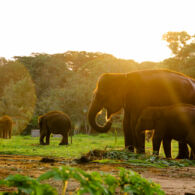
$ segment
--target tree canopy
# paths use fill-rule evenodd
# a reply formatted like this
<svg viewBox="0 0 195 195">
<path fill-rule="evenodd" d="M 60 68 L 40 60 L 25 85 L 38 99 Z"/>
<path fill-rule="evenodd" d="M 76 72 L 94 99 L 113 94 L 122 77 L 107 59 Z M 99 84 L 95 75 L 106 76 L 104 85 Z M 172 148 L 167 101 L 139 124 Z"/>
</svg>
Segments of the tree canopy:
<svg viewBox="0 0 195 195">
<path fill-rule="evenodd" d="M 75 51 L 68 51 L 64 53 L 51 55 L 42 53 L 34 53 L 30 56 L 15 56 L 13 61 L 8 61 L 4 58 L 0 58 L 0 115 L 7 114 L 13 117 L 15 123 L 14 128 L 14 133 L 16 134 L 22 132 L 28 123 L 28 129 L 37 128 L 37 117 L 51 110 L 61 110 L 69 115 L 75 128 L 81 129 L 85 129 L 88 127 L 87 120 L 87 113 L 88 109 L 98 77 L 103 73 L 110 72 L 118 72 L 125 73 L 137 70 L 146 69 L 151 69 L 166 68 L 182 72 L 194 77 L 195 77 L 195 46 L 194 37 L 185 32 L 169 32 L 163 35 L 163 39 L 168 42 L 168 46 L 172 51 L 174 56 L 158 63 L 149 61 L 140 63 L 130 60 L 119 59 L 109 54 L 97 52 Z M 115 119 L 114 127 L 121 127 L 121 116 L 119 115 Z"/>
</svg>

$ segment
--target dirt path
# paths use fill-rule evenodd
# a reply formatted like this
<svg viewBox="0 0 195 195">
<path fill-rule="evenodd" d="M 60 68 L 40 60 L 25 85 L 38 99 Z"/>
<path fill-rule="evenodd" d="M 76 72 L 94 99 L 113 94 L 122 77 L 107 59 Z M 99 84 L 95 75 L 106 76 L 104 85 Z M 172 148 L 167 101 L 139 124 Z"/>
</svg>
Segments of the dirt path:
<svg viewBox="0 0 195 195">
<path fill-rule="evenodd" d="M 160 184 L 162 188 L 167 194 L 174 195 L 182 195 L 186 193 L 186 192 L 195 194 L 195 167 L 175 168 L 177 167 L 166 168 L 160 169 L 156 168 L 140 167 L 121 164 L 102 164 L 94 163 L 78 164 L 72 161 L 68 161 L 62 158 L 54 158 L 55 162 L 45 163 L 39 161 L 43 158 L 41 157 L 28 156 L 12 155 L 0 155 L 0 179 L 4 178 L 11 174 L 21 174 L 33 177 L 37 177 L 41 174 L 49 170 L 50 168 L 65 165 L 70 165 L 74 167 L 78 167 L 83 169 L 87 171 L 102 171 L 111 173 L 115 173 L 118 171 L 117 167 L 124 167 L 136 171 L 144 177 L 150 179 L 155 182 Z M 78 183 L 74 182 L 75 181 L 70 181 L 68 185 L 68 191 L 74 191 L 78 187 Z M 61 183 L 56 181 L 48 181 L 55 187 L 60 191 L 61 189 Z M 0 188 L 0 191 L 4 191 L 8 189 L 4 189 Z"/>
</svg>

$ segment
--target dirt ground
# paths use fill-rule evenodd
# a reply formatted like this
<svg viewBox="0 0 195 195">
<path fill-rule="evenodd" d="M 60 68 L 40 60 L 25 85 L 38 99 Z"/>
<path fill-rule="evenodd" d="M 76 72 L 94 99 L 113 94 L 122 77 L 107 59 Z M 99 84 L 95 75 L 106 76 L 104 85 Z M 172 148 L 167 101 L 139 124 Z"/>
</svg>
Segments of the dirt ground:
<svg viewBox="0 0 195 195">
<path fill-rule="evenodd" d="M 67 160 L 62 158 L 54 158 L 55 162 L 48 162 L 50 163 L 40 162 L 42 157 L 27 156 L 15 155 L 0 155 L 0 179 L 4 178 L 11 174 L 21 174 L 37 178 L 41 174 L 49 170 L 50 168 L 64 165 L 68 165 L 81 168 L 87 171 L 102 171 L 115 174 L 118 170 L 117 167 L 124 167 L 136 171 L 144 177 L 150 179 L 155 182 L 160 184 L 162 188 L 167 194 L 172 195 L 182 195 L 186 193 L 195 194 L 195 167 L 175 168 L 177 167 L 163 168 L 150 168 L 133 166 L 129 165 L 119 164 L 107 164 L 89 163 L 77 164 L 76 162 Z M 78 183 L 74 181 L 69 181 L 67 191 L 70 192 L 74 191 L 78 187 Z M 61 191 L 61 182 L 56 181 L 52 180 L 47 182 Z M 1 188 L 0 187 L 0 191 L 6 191 L 9 189 Z"/>
</svg>

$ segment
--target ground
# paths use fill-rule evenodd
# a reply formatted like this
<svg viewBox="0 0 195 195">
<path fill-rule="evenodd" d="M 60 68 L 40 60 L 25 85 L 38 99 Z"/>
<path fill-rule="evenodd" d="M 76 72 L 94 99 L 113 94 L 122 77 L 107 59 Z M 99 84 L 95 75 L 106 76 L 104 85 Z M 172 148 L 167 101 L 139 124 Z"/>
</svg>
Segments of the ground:
<svg viewBox="0 0 195 195">
<path fill-rule="evenodd" d="M 79 163 L 72 158 L 52 156 L 53 157 L 49 157 L 55 161 L 53 162 L 41 162 L 43 159 L 43 155 L 39 156 L 7 154 L 0 154 L 0 179 L 6 178 L 9 174 L 21 174 L 37 178 L 40 175 L 45 172 L 54 167 L 64 166 L 68 165 L 69 166 L 82 168 L 83 170 L 90 171 L 102 171 L 114 174 L 118 171 L 117 167 L 122 167 L 136 171 L 144 177 L 153 181 L 161 185 L 166 194 L 174 195 L 182 195 L 186 193 L 190 193 L 195 194 L 195 166 L 183 167 L 173 167 L 159 168 L 139 166 L 135 166 L 130 164 L 118 163 L 99 163 L 95 162 Z M 67 191 L 70 192 L 74 191 L 78 186 L 79 184 L 74 181 L 69 181 Z M 62 186 L 61 182 L 50 180 L 47 183 L 51 184 L 59 190 L 57 191 L 61 191 Z M 0 191 L 13 190 L 13 189 L 4 188 L 0 188 Z"/>
<path fill-rule="evenodd" d="M 173 195 L 173 194 L 178 195 L 182 195 L 186 193 L 186 192 L 195 194 L 195 167 L 186 167 L 180 168 L 176 167 L 166 168 L 154 168 L 135 166 L 120 164 L 108 164 L 90 163 L 78 164 L 73 161 L 68 161 L 63 158 L 54 158 L 55 162 L 48 163 L 40 162 L 42 157 L 29 156 L 15 155 L 0 155 L 0 179 L 4 178 L 11 174 L 21 174 L 37 178 L 41 174 L 45 172 L 49 169 L 53 167 L 58 167 L 64 165 L 70 165 L 74 167 L 78 167 L 83 169 L 87 171 L 101 171 L 108 172 L 113 174 L 118 171 L 117 167 L 124 167 L 136 171 L 144 177 L 150 179 L 155 182 L 161 185 L 162 189 L 168 194 Z M 74 191 L 78 187 L 78 183 L 72 181 L 68 183 L 67 192 Z M 51 184 L 55 187 L 61 192 L 61 182 L 57 182 L 52 180 L 47 182 Z M 9 189 L 1 188 L 0 191 L 4 191 Z"/>
</svg>

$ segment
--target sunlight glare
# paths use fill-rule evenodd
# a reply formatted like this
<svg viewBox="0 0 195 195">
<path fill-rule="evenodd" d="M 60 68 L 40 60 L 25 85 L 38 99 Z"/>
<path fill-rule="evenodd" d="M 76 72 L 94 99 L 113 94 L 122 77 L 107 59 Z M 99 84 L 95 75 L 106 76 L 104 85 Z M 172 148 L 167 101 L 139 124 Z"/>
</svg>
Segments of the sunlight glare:
<svg viewBox="0 0 195 195">
<path fill-rule="evenodd" d="M 192 0 L 171 1 L 167 0 L 150 0 L 146 1 L 142 0 L 133 1 L 129 0 L 109 0 L 105 1 L 101 0 L 95 1 L 85 0 L 81 1 L 75 0 L 69 1 L 55 0 L 47 1 L 29 0 L 28 2 L 24 0 L 13 1 L 8 0 L 0 2 L 1 10 L 0 15 L 2 29 L 0 39 L 0 56 L 8 58 L 18 55 L 29 55 L 32 53 L 63 53 L 69 50 L 95 52 L 103 52 L 111 54 L 119 58 L 133 59 L 139 62 L 144 61 L 159 61 L 164 59 L 170 57 L 171 53 L 162 39 L 162 35 L 169 31 L 186 31 L 190 34 L 194 33 L 194 21 L 195 16 L 194 7 L 195 2 Z"/>
</svg>

